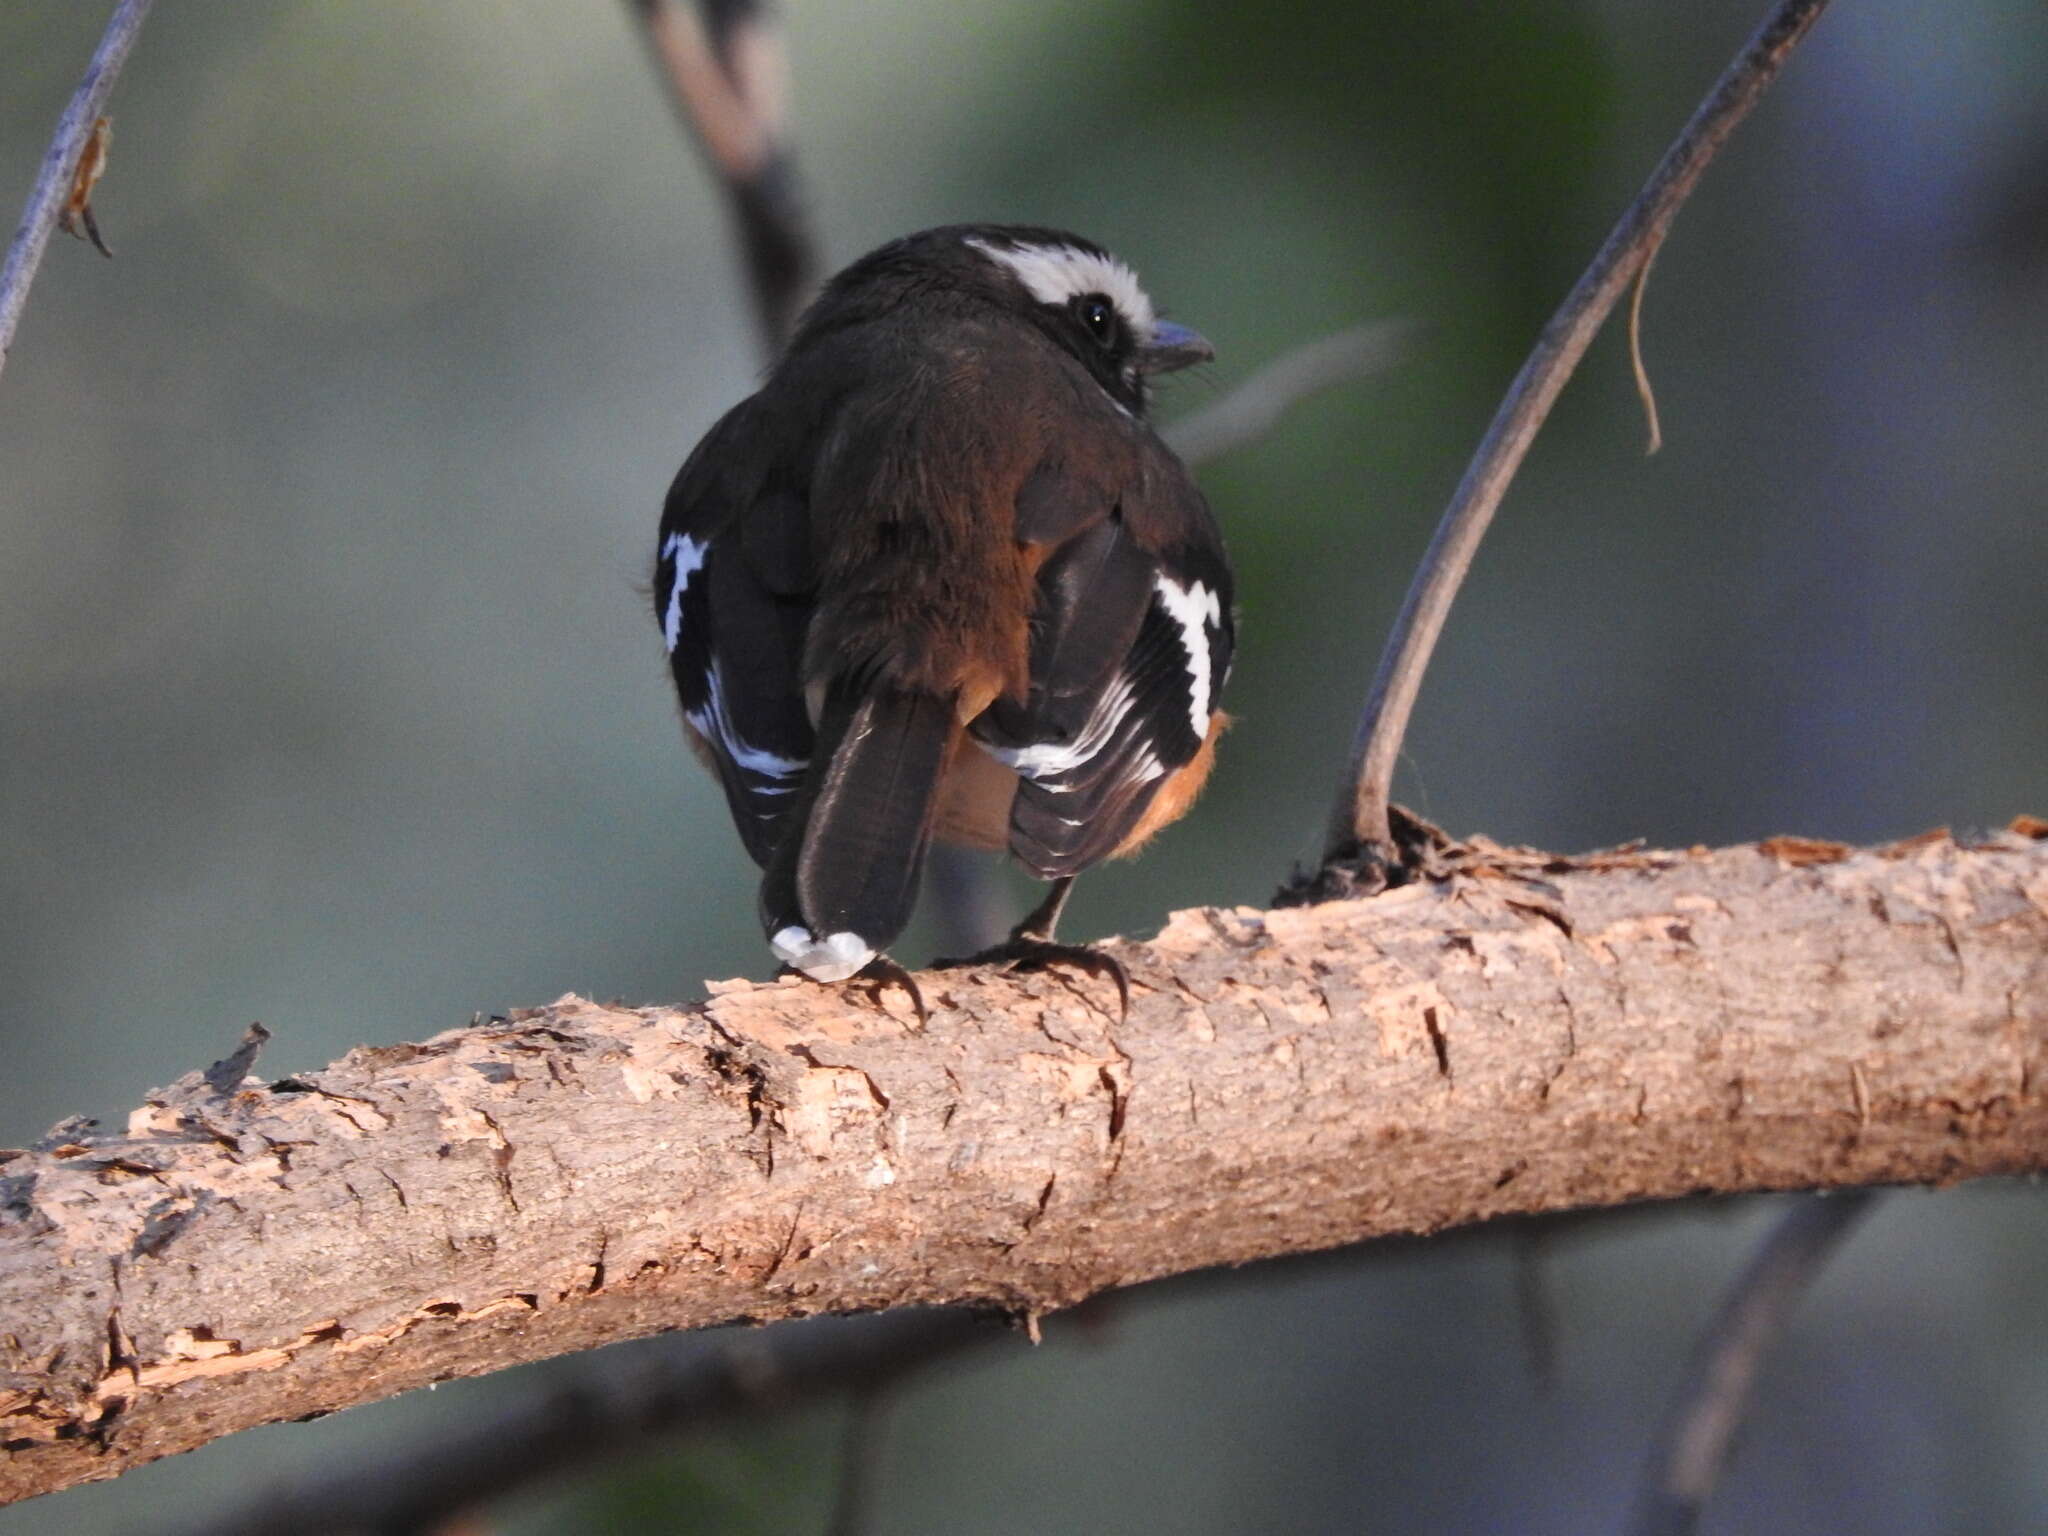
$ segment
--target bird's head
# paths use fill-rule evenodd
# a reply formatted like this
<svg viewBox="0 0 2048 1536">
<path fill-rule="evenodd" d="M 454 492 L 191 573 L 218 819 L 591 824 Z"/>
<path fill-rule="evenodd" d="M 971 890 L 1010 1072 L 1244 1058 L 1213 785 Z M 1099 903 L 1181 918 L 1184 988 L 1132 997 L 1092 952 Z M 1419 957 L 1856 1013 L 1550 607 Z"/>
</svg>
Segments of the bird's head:
<svg viewBox="0 0 2048 1536">
<path fill-rule="evenodd" d="M 1131 268 L 1104 248 L 1080 236 L 1046 227 L 991 225 L 946 226 L 903 237 L 868 255 L 833 280 L 805 327 L 855 315 L 880 296 L 897 303 L 907 296 L 943 294 L 997 307 L 1020 318 L 1077 360 L 1120 407 L 1142 418 L 1150 377 L 1214 358 L 1213 346 L 1194 330 L 1161 317 Z"/>
</svg>

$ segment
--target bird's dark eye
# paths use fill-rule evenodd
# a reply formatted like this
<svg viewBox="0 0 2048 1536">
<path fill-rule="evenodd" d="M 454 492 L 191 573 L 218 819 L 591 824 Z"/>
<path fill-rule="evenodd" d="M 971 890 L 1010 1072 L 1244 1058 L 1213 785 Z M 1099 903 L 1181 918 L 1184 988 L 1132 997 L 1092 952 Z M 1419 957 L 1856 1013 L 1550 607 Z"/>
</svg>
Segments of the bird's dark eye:
<svg viewBox="0 0 2048 1536">
<path fill-rule="evenodd" d="M 1116 332 L 1116 312 L 1109 300 L 1102 295 L 1088 294 L 1077 299 L 1077 308 L 1080 319 L 1094 340 L 1107 346 L 1114 340 Z"/>
</svg>

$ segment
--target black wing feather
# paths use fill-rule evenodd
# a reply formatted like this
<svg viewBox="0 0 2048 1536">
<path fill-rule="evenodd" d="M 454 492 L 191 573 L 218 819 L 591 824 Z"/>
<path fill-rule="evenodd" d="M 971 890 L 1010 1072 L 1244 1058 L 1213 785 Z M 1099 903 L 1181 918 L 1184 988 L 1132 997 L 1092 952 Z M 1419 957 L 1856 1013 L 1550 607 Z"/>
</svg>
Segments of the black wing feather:
<svg viewBox="0 0 2048 1536">
<path fill-rule="evenodd" d="M 795 871 L 795 890 L 803 923 L 818 937 L 851 932 L 872 949 L 885 948 L 909 922 L 937 809 L 937 789 L 954 729 L 950 701 L 885 687 L 866 694 L 845 685 L 832 690 L 824 709 L 819 738 L 830 750 L 830 760 L 816 779 Z"/>
<path fill-rule="evenodd" d="M 745 448 L 754 426 L 749 401 L 728 414 L 706 437 L 679 472 L 664 509 L 652 597 L 685 719 L 709 752 L 742 840 L 756 862 L 765 866 L 791 826 L 814 741 L 798 671 L 811 607 L 803 592 L 809 557 L 802 503 L 790 493 L 736 480 L 732 466 L 755 462 Z"/>
<path fill-rule="evenodd" d="M 1130 503 L 1069 538 L 1041 566 L 1032 628 L 1030 693 L 1025 702 L 998 701 L 973 726 L 977 741 L 1020 775 L 1011 813 L 1011 852 L 1046 879 L 1071 874 L 1107 856 L 1127 840 L 1166 779 L 1200 752 L 1230 660 L 1233 640 L 1230 581 L 1219 538 L 1201 495 L 1155 442 L 1139 442 L 1127 489 Z M 1031 528 L 1063 530 L 1077 520 L 1070 506 L 1063 517 L 1053 482 L 1040 473 L 1027 482 Z M 1154 532 L 1178 535 L 1147 548 L 1128 510 Z"/>
</svg>

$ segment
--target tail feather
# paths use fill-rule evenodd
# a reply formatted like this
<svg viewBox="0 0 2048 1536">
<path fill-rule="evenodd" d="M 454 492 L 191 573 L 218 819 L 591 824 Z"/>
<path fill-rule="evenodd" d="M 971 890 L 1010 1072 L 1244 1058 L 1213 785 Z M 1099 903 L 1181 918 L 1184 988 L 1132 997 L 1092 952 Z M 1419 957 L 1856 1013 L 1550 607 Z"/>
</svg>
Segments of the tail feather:
<svg viewBox="0 0 2048 1536">
<path fill-rule="evenodd" d="M 842 980 L 856 972 L 901 934 L 914 905 L 938 807 L 938 785 L 956 726 L 950 700 L 886 688 L 859 694 L 840 687 L 828 695 L 823 714 L 800 845 L 782 850 L 763 885 L 762 913 L 773 950 L 790 965 L 822 981 Z"/>
</svg>

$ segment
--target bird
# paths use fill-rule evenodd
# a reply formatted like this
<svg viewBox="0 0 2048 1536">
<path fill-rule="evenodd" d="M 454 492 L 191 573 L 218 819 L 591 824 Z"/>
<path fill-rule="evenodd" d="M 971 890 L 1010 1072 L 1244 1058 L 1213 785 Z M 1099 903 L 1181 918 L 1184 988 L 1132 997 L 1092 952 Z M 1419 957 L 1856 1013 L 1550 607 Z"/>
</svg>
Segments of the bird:
<svg viewBox="0 0 2048 1536">
<path fill-rule="evenodd" d="M 690 745 L 718 778 L 742 843 L 762 872 L 758 912 L 770 949 L 787 970 L 822 981 L 905 985 L 922 1020 L 923 996 L 887 951 L 908 923 L 931 842 L 1006 852 L 1051 889 L 1004 943 L 973 959 L 1029 968 L 1065 962 L 1112 977 L 1127 1012 L 1128 978 L 1101 951 L 1055 941 L 1057 919 L 1078 873 L 1133 850 L 1191 807 L 1213 765 L 1236 630 L 1232 576 L 1217 521 L 1190 474 L 1147 420 L 1151 380 L 1215 356 L 1200 333 L 1161 316 L 1130 267 L 1102 246 L 1065 230 L 982 223 L 929 229 L 885 243 L 826 282 L 760 387 L 711 426 L 675 476 L 660 518 L 652 598 Z"/>
</svg>

